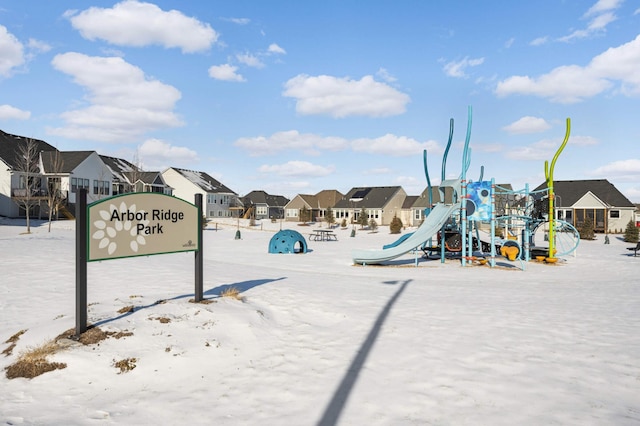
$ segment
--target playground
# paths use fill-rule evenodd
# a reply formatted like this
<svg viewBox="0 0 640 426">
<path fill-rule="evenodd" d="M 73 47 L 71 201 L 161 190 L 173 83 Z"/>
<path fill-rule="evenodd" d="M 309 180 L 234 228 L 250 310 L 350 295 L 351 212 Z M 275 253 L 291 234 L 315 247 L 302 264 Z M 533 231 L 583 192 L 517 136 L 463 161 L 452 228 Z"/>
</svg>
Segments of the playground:
<svg viewBox="0 0 640 426">
<path fill-rule="evenodd" d="M 497 254 L 511 261 L 518 261 L 522 270 L 526 269 L 526 263 L 533 259 L 552 264 L 558 263 L 559 257 L 575 253 L 581 239 L 578 232 L 570 223 L 555 219 L 553 181 L 554 166 L 570 137 L 570 119 L 566 119 L 566 134 L 550 164 L 545 161 L 544 166 L 547 187 L 543 191 L 530 192 L 528 184 L 521 190 L 513 190 L 497 186 L 494 179 L 483 181 L 484 167 L 479 166 L 479 178 L 476 182 L 467 177 L 471 162 L 470 142 L 472 125 L 472 108 L 469 106 L 466 136 L 461 163 L 461 171 L 458 179 L 447 179 L 447 158 L 453 138 L 454 120 L 450 121 L 449 137 L 442 161 L 438 203 L 434 203 L 433 190 L 427 163 L 427 150 L 424 151 L 424 167 L 430 207 L 424 210 L 424 220 L 417 230 L 377 249 L 357 249 L 352 252 L 353 263 L 365 265 L 381 264 L 409 253 L 413 253 L 416 267 L 419 261 L 419 251 L 424 252 L 423 259 L 438 259 L 444 264 L 446 258 L 458 257 L 462 266 L 477 263 L 495 268 Z M 499 195 L 500 203 L 495 202 Z"/>
</svg>

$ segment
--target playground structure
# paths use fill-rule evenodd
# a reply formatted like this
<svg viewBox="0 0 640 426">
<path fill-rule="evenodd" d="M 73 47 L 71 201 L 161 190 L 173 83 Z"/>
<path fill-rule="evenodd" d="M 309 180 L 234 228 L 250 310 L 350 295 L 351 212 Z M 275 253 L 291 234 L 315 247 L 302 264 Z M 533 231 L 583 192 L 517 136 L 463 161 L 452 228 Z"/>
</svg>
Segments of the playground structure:
<svg viewBox="0 0 640 426">
<path fill-rule="evenodd" d="M 272 237 L 269 244 L 269 253 L 275 254 L 292 253 L 307 253 L 307 243 L 304 237 L 298 232 L 294 230 L 281 230 Z"/>
<path fill-rule="evenodd" d="M 427 167 L 427 150 L 424 151 L 424 169 L 427 182 L 428 206 L 424 211 L 425 219 L 415 232 L 404 235 L 393 243 L 386 245 L 381 249 L 355 250 L 351 253 L 355 264 L 377 264 L 393 259 L 410 252 L 414 253 L 416 267 L 418 263 L 418 252 L 423 251 L 426 258 L 433 258 L 433 253 L 439 253 L 440 260 L 444 263 L 447 257 L 459 256 L 462 266 L 477 262 L 495 267 L 498 249 L 503 257 L 511 261 L 519 261 L 521 269 L 525 269 L 525 262 L 532 260 L 532 255 L 551 264 L 557 261 L 556 256 L 563 256 L 575 251 L 579 243 L 579 233 L 571 224 L 555 219 L 553 185 L 553 173 L 556 161 L 568 141 L 570 130 L 570 119 L 567 118 L 565 138 L 552 160 L 551 167 L 545 161 L 545 173 L 547 188 L 536 192 L 530 192 L 527 184 L 524 190 L 516 191 L 496 186 L 494 179 L 483 180 L 484 166 L 481 169 L 479 181 L 467 180 L 466 175 L 470 165 L 471 153 L 469 146 L 473 110 L 469 106 L 467 128 L 462 159 L 462 170 L 458 179 L 445 179 L 447 157 L 451 145 L 454 125 L 451 118 L 448 142 L 442 159 L 441 182 L 439 186 L 440 202 L 434 205 L 432 188 Z M 544 200 L 549 200 L 546 214 L 541 207 Z M 500 205 L 496 206 L 496 193 L 499 194 Z"/>
</svg>

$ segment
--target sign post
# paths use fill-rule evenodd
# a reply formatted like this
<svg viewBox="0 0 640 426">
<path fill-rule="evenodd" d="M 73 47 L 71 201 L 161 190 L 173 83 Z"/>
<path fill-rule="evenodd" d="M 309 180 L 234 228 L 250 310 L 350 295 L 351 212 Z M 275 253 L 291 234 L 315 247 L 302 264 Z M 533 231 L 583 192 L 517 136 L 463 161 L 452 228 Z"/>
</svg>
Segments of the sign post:
<svg viewBox="0 0 640 426">
<path fill-rule="evenodd" d="M 76 219 L 76 330 L 75 337 L 77 338 L 87 330 L 87 233 L 86 218 L 87 192 L 85 188 L 81 188 L 76 195 L 76 207 L 75 211 Z"/>
</svg>

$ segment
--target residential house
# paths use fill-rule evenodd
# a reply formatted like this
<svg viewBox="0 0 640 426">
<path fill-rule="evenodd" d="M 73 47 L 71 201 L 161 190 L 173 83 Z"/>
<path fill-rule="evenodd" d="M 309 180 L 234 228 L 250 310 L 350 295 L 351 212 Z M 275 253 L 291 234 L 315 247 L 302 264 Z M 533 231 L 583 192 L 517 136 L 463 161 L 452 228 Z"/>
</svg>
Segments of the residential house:
<svg viewBox="0 0 640 426">
<path fill-rule="evenodd" d="M 407 195 L 403 203 L 401 211 L 399 217 L 405 227 L 416 226 L 420 224 L 420 221 L 416 222 L 414 218 L 415 217 L 414 212 L 413 206 L 418 200 L 420 196 L 411 196 Z"/>
<path fill-rule="evenodd" d="M 425 209 L 432 208 L 436 204 L 441 202 L 440 186 L 431 186 L 431 191 L 430 191 L 428 185 L 414 201 L 410 208 L 411 215 L 411 220 L 402 223 L 408 226 L 419 226 L 423 221 L 425 217 Z M 453 201 L 453 188 L 446 186 L 445 190 L 444 202 L 450 205 Z M 430 202 L 430 193 L 431 192 L 431 204 Z"/>
<path fill-rule="evenodd" d="M 165 183 L 173 188 L 173 195 L 186 201 L 191 203 L 195 203 L 195 194 L 203 194 L 203 207 L 206 217 L 210 218 L 223 217 L 232 217 L 237 216 L 242 209 L 242 204 L 237 194 L 233 191 L 206 173 L 178 168 L 170 167 L 162 172 L 162 177 Z"/>
<path fill-rule="evenodd" d="M 29 200 L 33 198 L 33 204 L 30 210 L 32 216 L 39 216 L 43 213 L 40 208 L 46 198 L 46 180 L 41 176 L 39 165 L 41 152 L 56 151 L 55 147 L 41 140 L 27 138 L 7 133 L 0 129 L 0 216 L 13 217 L 25 216 L 25 207 L 20 201 L 27 197 L 27 188 L 30 188 Z M 33 141 L 35 154 L 32 171 L 26 172 L 25 159 L 20 158 L 20 152 L 25 149 L 29 140 Z"/>
<path fill-rule="evenodd" d="M 65 214 L 71 217 L 75 209 L 76 195 L 79 188 L 86 188 L 88 192 L 87 199 L 88 204 L 111 195 L 111 173 L 95 151 L 58 151 L 51 145 L 43 141 L 8 134 L 0 131 L 0 158 L 6 165 L 0 172 L 0 215 L 12 217 L 25 216 L 25 204 L 27 188 L 31 189 L 28 195 L 31 217 L 43 217 L 47 212 L 47 199 L 50 190 L 60 191 Z M 19 158 L 21 150 L 20 146 L 26 146 L 30 140 L 35 143 L 36 161 L 31 172 L 26 174 L 24 161 Z"/>
<path fill-rule="evenodd" d="M 133 192 L 150 192 L 161 193 L 167 195 L 172 195 L 172 188 L 165 183 L 161 172 L 157 171 L 144 171 L 139 167 L 123 159 L 102 155 L 100 155 L 101 159 L 109 168 L 113 176 L 112 195 L 116 195 Z"/>
<path fill-rule="evenodd" d="M 309 212 L 309 218 L 313 221 L 323 221 L 329 208 L 333 210 L 336 204 L 343 196 L 338 190 L 323 190 L 314 195 L 304 194 L 298 194 L 286 204 L 284 208 L 286 221 L 301 221 L 302 217 L 301 213 L 305 210 Z M 334 211 L 333 214 L 337 222 L 339 220 Z"/>
<path fill-rule="evenodd" d="M 75 210 L 76 197 L 78 190 L 83 188 L 87 190 L 87 203 L 91 203 L 111 196 L 112 181 L 113 177 L 109 168 L 95 151 L 59 151 L 59 157 L 61 161 L 57 165 L 55 153 L 43 153 L 42 160 L 42 172 L 51 182 L 55 182 L 55 187 L 62 192 L 65 199 L 66 210 L 74 214 Z"/>
<path fill-rule="evenodd" d="M 554 201 L 556 218 L 570 223 L 579 230 L 587 217 L 594 223 L 594 232 L 623 232 L 629 222 L 634 220 L 635 205 L 628 200 L 615 186 L 605 179 L 585 180 L 554 181 Z M 538 191 L 547 188 L 546 182 L 537 187 L 534 191 Z"/>
<path fill-rule="evenodd" d="M 367 219 L 374 219 L 378 225 L 389 225 L 394 216 L 400 217 L 405 199 L 407 195 L 403 188 L 399 186 L 392 186 L 388 187 L 354 187 L 341 199 L 336 204 L 333 209 L 334 215 L 339 222 L 344 217 L 349 222 L 357 222 L 363 209 L 367 215 Z"/>
<path fill-rule="evenodd" d="M 263 219 L 267 218 L 272 219 L 280 219 L 284 218 L 284 209 L 289 201 L 286 197 L 279 195 L 271 195 L 261 190 L 256 190 L 250 192 L 241 199 L 245 209 L 245 213 L 248 215 L 252 214 L 255 219 Z"/>
</svg>

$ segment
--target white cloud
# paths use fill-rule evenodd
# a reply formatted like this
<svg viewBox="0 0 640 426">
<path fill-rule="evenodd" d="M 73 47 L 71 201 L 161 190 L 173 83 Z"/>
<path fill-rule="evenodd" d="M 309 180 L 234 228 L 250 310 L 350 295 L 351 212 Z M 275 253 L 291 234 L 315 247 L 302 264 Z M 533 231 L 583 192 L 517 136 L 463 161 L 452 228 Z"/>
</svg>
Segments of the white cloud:
<svg viewBox="0 0 640 426">
<path fill-rule="evenodd" d="M 245 54 L 238 54 L 236 55 L 236 59 L 241 63 L 248 66 L 255 68 L 262 68 L 265 66 L 263 62 L 256 56 L 252 54 L 248 53 L 243 53 Z"/>
<path fill-rule="evenodd" d="M 196 152 L 186 147 L 173 146 L 168 143 L 158 139 L 148 139 L 138 148 L 138 152 L 140 159 L 145 165 L 145 167 L 152 167 L 172 165 L 188 164 L 197 160 L 198 156 Z"/>
<path fill-rule="evenodd" d="M 513 38 L 508 39 L 505 43 L 505 48 L 510 48 L 513 44 L 515 42 L 515 38 L 511 37 Z"/>
<path fill-rule="evenodd" d="M 341 78 L 326 75 L 312 76 L 301 74 L 286 82 L 283 96 L 296 98 L 296 112 L 305 115 L 326 115 L 336 118 L 342 118 L 350 116 L 359 116 L 382 117 L 397 115 L 404 113 L 406 109 L 406 105 L 410 100 L 409 96 L 393 88 L 386 84 L 375 81 L 373 77 L 368 75 L 359 80 L 354 80 L 347 77 Z"/>
<path fill-rule="evenodd" d="M 271 155 L 284 151 L 299 151 L 309 155 L 317 155 L 322 151 L 341 151 L 351 148 L 352 151 L 399 157 L 417 155 L 422 155 L 423 150 L 427 149 L 429 153 L 439 153 L 443 151 L 436 141 L 419 142 L 411 138 L 389 134 L 376 138 L 361 138 L 350 140 L 339 137 L 326 137 L 314 134 L 305 134 L 292 130 L 275 133 L 268 137 L 261 136 L 240 138 L 234 142 L 234 145 L 246 150 L 250 156 L 260 156 Z"/>
<path fill-rule="evenodd" d="M 367 170 L 364 171 L 363 174 L 370 175 L 384 175 L 392 173 L 392 169 L 384 167 L 378 167 L 380 168 L 375 168 Z"/>
<path fill-rule="evenodd" d="M 236 72 L 238 67 L 227 64 L 222 64 L 224 65 L 211 66 L 208 71 L 209 76 L 217 80 L 242 82 L 246 81 L 244 77 Z"/>
<path fill-rule="evenodd" d="M 537 133 L 542 132 L 548 130 L 551 126 L 542 118 L 529 116 L 525 116 L 510 124 L 501 129 L 511 134 L 524 134 Z"/>
<path fill-rule="evenodd" d="M 553 157 L 562 144 L 563 138 L 558 137 L 556 138 L 546 138 L 536 142 L 528 146 L 515 148 L 509 151 L 505 154 L 507 158 L 520 161 L 520 160 L 537 161 L 547 161 Z M 587 136 L 570 136 L 568 143 L 572 145 L 581 146 L 587 146 L 594 145 L 598 143 L 595 138 Z"/>
<path fill-rule="evenodd" d="M 617 180 L 634 181 L 638 181 L 640 178 L 640 159 L 629 159 L 612 162 L 587 173 L 588 175 L 612 178 L 616 178 Z"/>
<path fill-rule="evenodd" d="M 624 0 L 598 0 L 584 15 L 584 17 L 590 17 L 588 16 L 598 15 L 605 12 L 619 8 L 623 1 Z"/>
<path fill-rule="evenodd" d="M 566 103 L 574 103 L 599 94 L 614 87 L 614 81 L 619 82 L 620 91 L 624 94 L 629 96 L 640 95 L 640 75 L 637 71 L 640 67 L 640 35 L 633 40 L 618 47 L 613 47 L 593 58 L 587 66 L 583 67 L 576 65 L 560 66 L 539 77 L 519 76 L 512 76 L 498 83 L 495 92 L 500 97 L 516 94 L 532 95 L 549 99 L 553 102 Z"/>
<path fill-rule="evenodd" d="M 584 19 L 591 18 L 591 19 L 586 28 L 575 30 L 570 34 L 559 38 L 558 41 L 567 42 L 577 39 L 586 38 L 594 34 L 602 32 L 606 30 L 607 25 L 616 20 L 618 18 L 612 10 L 619 8 L 622 3 L 622 0 L 598 0 L 583 16 Z"/>
<path fill-rule="evenodd" d="M 22 120 L 26 120 L 30 118 L 31 114 L 29 111 L 24 111 L 9 105 L 0 105 L 0 120 L 6 120 L 13 119 Z"/>
<path fill-rule="evenodd" d="M 589 136 L 584 136 L 576 135 L 574 136 L 570 136 L 568 143 L 572 145 L 581 146 L 591 146 L 599 144 L 599 142 L 596 138 Z M 559 138 L 557 141 L 557 146 L 560 146 L 561 141 Z"/>
<path fill-rule="evenodd" d="M 363 152 L 371 154 L 375 154 L 399 157 L 404 156 L 421 155 L 426 148 L 429 153 L 441 152 L 441 148 L 436 141 L 419 142 L 414 139 L 402 136 L 398 136 L 390 134 L 373 139 L 369 138 L 362 138 L 353 140 L 351 144 L 353 151 L 358 152 Z"/>
<path fill-rule="evenodd" d="M 327 167 L 312 164 L 306 161 L 291 161 L 280 165 L 263 165 L 259 167 L 258 171 L 267 174 L 274 174 L 287 177 L 320 177 L 330 175 L 335 171 L 335 167 L 331 166 Z"/>
<path fill-rule="evenodd" d="M 258 136 L 254 137 L 241 138 L 235 141 L 234 145 L 246 150 L 250 156 L 258 156 L 271 155 L 281 151 L 287 151 L 294 150 L 303 152 L 309 155 L 317 155 L 320 150 L 338 151 L 348 148 L 348 140 L 337 137 L 325 137 L 313 134 L 302 134 L 295 130 L 287 131 L 277 132 L 269 137 Z"/>
<path fill-rule="evenodd" d="M 377 72 L 376 75 L 386 82 L 392 83 L 398 80 L 396 78 L 388 72 L 388 70 L 384 68 L 380 68 Z"/>
<path fill-rule="evenodd" d="M 549 37 L 547 36 L 543 36 L 535 39 L 530 42 L 530 45 L 535 46 L 539 46 L 545 44 L 549 41 Z"/>
<path fill-rule="evenodd" d="M 248 18 L 225 18 L 224 20 L 240 25 L 246 25 L 250 23 L 252 21 Z"/>
<path fill-rule="evenodd" d="M 42 41 L 31 38 L 28 41 L 27 45 L 30 49 L 35 51 L 41 53 L 47 52 L 51 50 L 51 46 L 47 43 Z"/>
<path fill-rule="evenodd" d="M 466 57 L 459 61 L 453 61 L 448 63 L 444 65 L 443 69 L 446 75 L 451 77 L 464 78 L 468 77 L 465 71 L 467 68 L 481 65 L 484 61 L 484 58 L 468 59 L 470 58 Z"/>
<path fill-rule="evenodd" d="M 268 50 L 269 53 L 280 54 L 286 54 L 286 53 L 285 49 L 274 43 L 273 43 L 269 45 Z"/>
<path fill-rule="evenodd" d="M 66 112 L 61 115 L 67 123 L 67 127 L 50 129 L 51 133 L 75 139 L 84 139 L 108 142 L 130 142 L 146 132 L 162 128 L 181 126 L 183 124 L 173 111 L 175 104 L 181 97 L 180 91 L 171 86 L 145 76 L 142 70 L 117 57 L 92 57 L 73 52 L 55 56 L 51 63 L 55 69 L 71 76 L 74 82 L 86 90 L 87 107 Z"/>
<path fill-rule="evenodd" d="M 91 7 L 77 14 L 73 11 L 69 11 L 64 15 L 69 17 L 72 25 L 85 38 L 89 40 L 101 39 L 114 45 L 141 47 L 151 45 L 159 45 L 169 48 L 179 48 L 185 53 L 190 53 L 207 50 L 218 40 L 218 34 L 209 25 L 198 20 L 187 16 L 176 10 L 164 11 L 154 4 L 132 0 L 126 0 L 116 4 L 111 8 Z"/>
<path fill-rule="evenodd" d="M 0 25 L 0 76 L 9 77 L 16 68 L 24 64 L 25 62 L 24 52 L 22 43 L 12 34 L 8 32 L 6 27 Z"/>
</svg>

